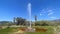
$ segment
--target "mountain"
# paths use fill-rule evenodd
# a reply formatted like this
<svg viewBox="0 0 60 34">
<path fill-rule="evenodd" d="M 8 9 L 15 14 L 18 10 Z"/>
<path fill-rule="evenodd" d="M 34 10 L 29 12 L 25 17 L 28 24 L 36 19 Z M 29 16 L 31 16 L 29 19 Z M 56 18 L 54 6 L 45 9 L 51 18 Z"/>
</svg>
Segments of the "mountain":
<svg viewBox="0 0 60 34">
<path fill-rule="evenodd" d="M 53 25 L 60 25 L 60 19 L 57 19 L 55 20 L 48 21 L 51 23 L 48 24 Z"/>
<path fill-rule="evenodd" d="M 8 25 L 13 23 L 10 21 L 0 21 L 0 25 Z"/>
</svg>

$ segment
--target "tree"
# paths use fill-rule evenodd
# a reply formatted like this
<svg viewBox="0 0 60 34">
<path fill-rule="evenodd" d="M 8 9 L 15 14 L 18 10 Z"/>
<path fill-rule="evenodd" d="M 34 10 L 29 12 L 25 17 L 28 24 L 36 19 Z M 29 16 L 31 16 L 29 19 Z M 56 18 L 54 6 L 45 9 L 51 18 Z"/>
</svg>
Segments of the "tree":
<svg viewBox="0 0 60 34">
<path fill-rule="evenodd" d="M 47 22 L 49 21 L 46 21 L 42 20 L 41 22 L 40 20 L 41 26 L 48 26 Z"/>
<path fill-rule="evenodd" d="M 35 22 L 37 22 L 37 16 L 36 15 L 34 16 L 35 20 L 34 26 L 39 25 Z"/>
<path fill-rule="evenodd" d="M 13 25 L 16 25 L 16 18 L 14 16 L 13 21 Z"/>
<path fill-rule="evenodd" d="M 48 26 L 50 24 L 46 23 L 49 21 L 45 21 L 41 20 L 43 21 L 37 21 L 35 22 L 35 26 Z"/>
<path fill-rule="evenodd" d="M 40 26 L 40 21 L 36 21 L 35 24 L 35 26 Z"/>
<path fill-rule="evenodd" d="M 42 24 L 40 25 L 42 26 L 48 26 L 48 24 L 44 23 Z"/>
<path fill-rule="evenodd" d="M 26 24 L 25 21 L 27 20 L 20 17 L 17 17 L 16 19 L 17 25 L 25 25 Z"/>
<path fill-rule="evenodd" d="M 39 26 L 41 25 L 37 22 L 35 22 L 35 26 Z"/>
<path fill-rule="evenodd" d="M 35 19 L 35 23 L 37 20 L 37 16 L 35 14 L 35 18 L 34 16 Z"/>
</svg>

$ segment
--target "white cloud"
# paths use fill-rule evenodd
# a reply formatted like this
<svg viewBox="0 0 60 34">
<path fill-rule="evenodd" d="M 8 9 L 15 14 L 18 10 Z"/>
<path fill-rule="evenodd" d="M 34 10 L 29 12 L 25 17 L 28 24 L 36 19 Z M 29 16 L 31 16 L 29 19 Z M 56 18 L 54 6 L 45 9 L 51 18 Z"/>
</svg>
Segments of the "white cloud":
<svg viewBox="0 0 60 34">
<path fill-rule="evenodd" d="M 53 9 L 44 9 L 40 10 L 41 12 L 40 11 L 40 16 L 43 15 L 45 15 L 50 16 L 54 14 Z"/>
<path fill-rule="evenodd" d="M 40 10 L 40 13 L 46 13 L 46 11 L 47 10 L 44 9 Z"/>
<path fill-rule="evenodd" d="M 54 10 L 48 10 L 48 12 L 52 12 Z"/>
<path fill-rule="evenodd" d="M 47 10 L 44 9 L 40 10 L 40 16 L 45 15 L 46 11 Z"/>
<path fill-rule="evenodd" d="M 56 19 L 58 18 L 53 16 L 49 18 Z"/>
<path fill-rule="evenodd" d="M 54 12 L 50 12 L 49 14 L 48 12 L 48 15 L 52 15 L 53 13 Z"/>
<path fill-rule="evenodd" d="M 40 14 L 40 16 L 42 15 L 44 14 Z"/>
<path fill-rule="evenodd" d="M 53 14 L 54 13 L 53 10 L 48 10 L 48 16 Z"/>
</svg>

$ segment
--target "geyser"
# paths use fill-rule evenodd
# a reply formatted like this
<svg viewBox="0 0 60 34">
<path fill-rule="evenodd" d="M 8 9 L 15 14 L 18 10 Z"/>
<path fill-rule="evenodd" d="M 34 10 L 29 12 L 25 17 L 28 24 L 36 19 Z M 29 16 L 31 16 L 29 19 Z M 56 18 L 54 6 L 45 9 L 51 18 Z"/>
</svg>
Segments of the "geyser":
<svg viewBox="0 0 60 34">
<path fill-rule="evenodd" d="M 31 26 L 31 3 L 28 3 L 28 11 L 30 23 L 30 28 Z"/>
</svg>

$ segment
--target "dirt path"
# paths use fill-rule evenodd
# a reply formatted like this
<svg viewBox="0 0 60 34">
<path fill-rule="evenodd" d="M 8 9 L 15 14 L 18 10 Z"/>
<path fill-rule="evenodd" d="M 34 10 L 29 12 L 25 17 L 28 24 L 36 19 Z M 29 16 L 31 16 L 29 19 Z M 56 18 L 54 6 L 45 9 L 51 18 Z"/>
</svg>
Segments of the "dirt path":
<svg viewBox="0 0 60 34">
<path fill-rule="evenodd" d="M 58 27 L 54 27 L 54 34 L 60 34 L 60 26 L 56 26 Z"/>
</svg>

